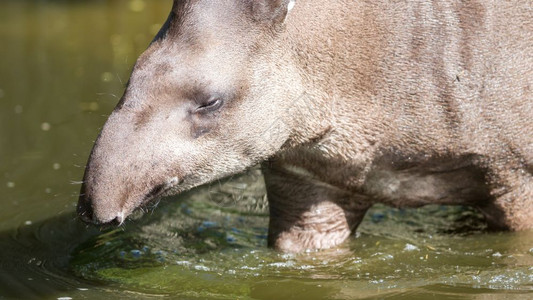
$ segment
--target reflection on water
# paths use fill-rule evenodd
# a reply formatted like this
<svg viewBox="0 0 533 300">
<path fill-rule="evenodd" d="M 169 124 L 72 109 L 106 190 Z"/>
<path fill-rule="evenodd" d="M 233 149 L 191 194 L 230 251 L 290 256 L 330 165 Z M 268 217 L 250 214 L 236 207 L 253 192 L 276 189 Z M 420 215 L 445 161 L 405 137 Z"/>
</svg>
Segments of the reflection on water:
<svg viewBox="0 0 533 300">
<path fill-rule="evenodd" d="M 2 0 L 0 4 L 0 226 L 0 297 L 57 299 L 62 297 L 99 299 L 113 297 L 133 299 L 167 296 L 171 298 L 286 299 L 352 299 L 356 298 L 437 299 L 529 299 L 533 297 L 533 232 L 509 233 L 485 233 L 484 224 L 476 213 L 463 208 L 435 206 L 405 211 L 376 206 L 367 216 L 356 237 L 334 250 L 287 255 L 266 249 L 267 209 L 261 174 L 253 169 L 248 174 L 190 192 L 171 200 L 123 227 L 102 232 L 79 223 L 73 213 L 85 161 L 97 132 L 120 97 L 131 66 L 165 20 L 171 0 L 144 0 L 38 1 Z"/>
</svg>

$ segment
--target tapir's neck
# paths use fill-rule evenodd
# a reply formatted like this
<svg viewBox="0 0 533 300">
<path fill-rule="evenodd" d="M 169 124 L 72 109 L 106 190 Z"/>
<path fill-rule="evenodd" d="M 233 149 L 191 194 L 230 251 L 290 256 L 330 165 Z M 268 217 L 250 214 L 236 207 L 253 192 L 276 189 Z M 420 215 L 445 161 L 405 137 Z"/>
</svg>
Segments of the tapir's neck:
<svg viewBox="0 0 533 300">
<path fill-rule="evenodd" d="M 362 4 L 357 1 L 331 1 L 326 5 L 320 1 L 297 1 L 295 8 L 289 13 L 282 42 L 288 46 L 293 64 L 297 65 L 303 75 L 304 90 L 306 95 L 306 111 L 297 122 L 307 131 L 300 140 L 318 140 L 336 125 L 343 117 L 360 119 L 368 116 L 371 110 L 379 109 L 372 102 L 381 76 L 378 63 L 382 58 L 379 48 L 384 48 L 387 37 L 386 31 L 378 20 L 373 9 L 366 4 Z M 353 107 L 361 107 L 361 116 L 353 115 Z M 306 123 L 313 119 L 313 124 Z M 319 125 L 316 120 L 321 120 Z"/>
<path fill-rule="evenodd" d="M 374 93 L 376 88 L 375 82 L 380 76 L 378 69 L 381 50 L 387 47 L 387 31 L 384 24 L 380 21 L 374 6 L 354 1 L 331 1 L 326 5 L 321 1 L 297 1 L 296 6 L 287 19 L 287 38 L 302 69 L 313 86 L 318 86 L 330 95 L 351 95 L 355 92 L 360 93 Z"/>
</svg>

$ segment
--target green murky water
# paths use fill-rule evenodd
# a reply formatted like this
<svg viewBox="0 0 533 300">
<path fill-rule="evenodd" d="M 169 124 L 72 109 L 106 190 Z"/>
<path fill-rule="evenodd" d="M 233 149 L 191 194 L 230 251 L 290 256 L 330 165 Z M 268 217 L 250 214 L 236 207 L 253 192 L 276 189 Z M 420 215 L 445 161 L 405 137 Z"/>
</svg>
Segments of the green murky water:
<svg viewBox="0 0 533 300">
<path fill-rule="evenodd" d="M 0 8 L 0 298 L 83 299 L 115 298 L 120 299 L 173 298 L 180 299 L 353 299 L 359 298 L 398 299 L 533 299 L 533 232 L 507 233 L 489 233 L 484 231 L 485 224 L 476 213 L 464 208 L 434 206 L 403 211 L 377 206 L 369 213 L 360 228 L 358 235 L 337 249 L 293 255 L 280 254 L 266 248 L 267 210 L 261 177 L 257 170 L 210 187 L 204 187 L 167 201 L 141 218 L 137 216 L 123 228 L 102 232 L 77 223 L 74 211 L 83 166 L 99 129 L 118 100 L 134 60 L 145 48 L 166 17 L 171 4 L 169 0 L 59 1 L 41 1 L 1 0 Z"/>
</svg>

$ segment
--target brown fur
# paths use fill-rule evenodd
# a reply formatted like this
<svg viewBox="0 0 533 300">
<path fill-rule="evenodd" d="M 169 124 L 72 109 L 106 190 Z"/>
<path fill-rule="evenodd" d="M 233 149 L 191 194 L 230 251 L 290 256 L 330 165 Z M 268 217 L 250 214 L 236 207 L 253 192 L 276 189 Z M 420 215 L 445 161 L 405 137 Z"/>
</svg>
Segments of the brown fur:
<svg viewBox="0 0 533 300">
<path fill-rule="evenodd" d="M 96 143 L 87 167 L 78 210 L 85 220 L 97 223 L 120 222 L 137 207 L 156 197 L 175 193 L 238 172 L 263 161 L 271 214 L 269 245 L 284 251 L 299 251 L 309 248 L 328 248 L 339 244 L 353 232 L 370 206 L 378 202 L 396 206 L 416 206 L 433 203 L 472 205 L 482 210 L 491 226 L 515 230 L 533 228 L 533 13 L 533 6 L 529 0 L 499 1 L 297 1 L 293 10 L 287 12 L 288 0 L 244 0 L 200 1 L 176 1 L 169 19 L 148 50 L 139 58 L 123 98 L 109 119 Z M 223 100 L 221 108 L 211 111 L 199 107 L 214 98 Z"/>
</svg>

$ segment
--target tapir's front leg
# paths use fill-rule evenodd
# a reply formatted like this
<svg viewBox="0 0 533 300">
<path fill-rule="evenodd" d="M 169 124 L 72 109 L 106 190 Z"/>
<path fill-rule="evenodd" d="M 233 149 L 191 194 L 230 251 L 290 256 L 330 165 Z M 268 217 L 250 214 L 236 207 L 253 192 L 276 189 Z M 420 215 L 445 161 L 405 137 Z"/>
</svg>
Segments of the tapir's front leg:
<svg viewBox="0 0 533 300">
<path fill-rule="evenodd" d="M 284 252 L 300 252 L 307 249 L 324 249 L 336 246 L 346 240 L 354 231 L 363 218 L 370 204 L 365 201 L 354 199 L 354 195 L 345 191 L 321 182 L 296 167 L 276 164 L 263 167 L 267 190 L 270 212 L 270 219 L 268 239 L 269 246 Z"/>
</svg>

